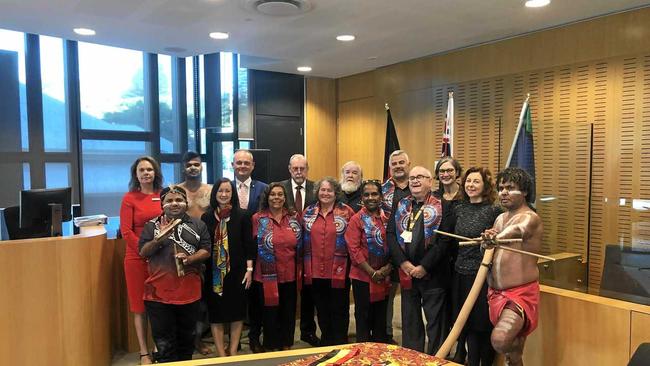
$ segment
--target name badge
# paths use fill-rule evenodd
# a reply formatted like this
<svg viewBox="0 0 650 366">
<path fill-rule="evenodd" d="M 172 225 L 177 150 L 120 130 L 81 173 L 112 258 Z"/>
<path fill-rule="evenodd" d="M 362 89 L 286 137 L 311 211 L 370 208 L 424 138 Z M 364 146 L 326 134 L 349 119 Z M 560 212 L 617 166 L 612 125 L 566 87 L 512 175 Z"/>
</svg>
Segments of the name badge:
<svg viewBox="0 0 650 366">
<path fill-rule="evenodd" d="M 412 232 L 407 230 L 407 231 L 402 232 L 402 234 L 400 235 L 403 239 L 405 243 L 411 243 L 412 239 Z"/>
<path fill-rule="evenodd" d="M 160 198 L 158 197 L 152 197 L 151 200 L 154 201 L 160 201 Z"/>
</svg>

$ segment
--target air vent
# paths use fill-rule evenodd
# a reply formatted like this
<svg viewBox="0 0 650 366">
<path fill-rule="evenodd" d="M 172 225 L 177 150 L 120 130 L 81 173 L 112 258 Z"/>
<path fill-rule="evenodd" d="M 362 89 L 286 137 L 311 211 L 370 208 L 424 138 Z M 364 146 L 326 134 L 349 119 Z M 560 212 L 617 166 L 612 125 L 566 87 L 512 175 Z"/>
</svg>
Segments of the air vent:
<svg viewBox="0 0 650 366">
<path fill-rule="evenodd" d="M 311 3 L 307 0 L 242 0 L 243 6 L 247 9 L 267 15 L 276 16 L 293 16 L 305 13 L 312 9 Z"/>
</svg>

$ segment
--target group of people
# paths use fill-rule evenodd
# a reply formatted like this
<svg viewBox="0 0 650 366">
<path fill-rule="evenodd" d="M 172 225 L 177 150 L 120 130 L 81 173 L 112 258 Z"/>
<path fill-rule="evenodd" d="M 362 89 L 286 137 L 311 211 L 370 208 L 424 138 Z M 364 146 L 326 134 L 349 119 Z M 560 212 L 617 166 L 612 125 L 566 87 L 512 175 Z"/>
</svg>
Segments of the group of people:
<svg viewBox="0 0 650 366">
<path fill-rule="evenodd" d="M 370 341 L 392 343 L 393 301 L 397 288 L 401 287 L 402 346 L 431 354 L 440 347 L 471 288 L 480 266 L 490 266 L 490 273 L 458 342 L 453 360 L 472 365 L 491 365 L 496 351 L 503 353 L 511 364 L 520 364 L 525 337 L 536 327 L 539 292 L 536 261 L 530 257 L 498 249 L 506 245 L 535 252 L 541 247 L 542 223 L 531 207 L 533 192 L 531 177 L 522 169 L 507 168 L 494 177 L 487 168 L 473 167 L 463 172 L 458 161 L 448 156 L 438 161 L 433 174 L 423 166 L 412 167 L 407 153 L 399 149 L 390 155 L 390 178 L 384 182 L 363 179 L 362 167 L 352 160 L 342 166 L 340 181 L 329 176 L 314 182 L 308 179 L 309 166 L 303 154 L 292 155 L 288 167 L 290 179 L 268 184 L 250 178 L 256 164 L 248 150 L 237 150 L 233 157 L 234 181 L 222 177 L 212 186 L 201 183 L 201 155 L 189 151 L 183 158 L 186 181 L 163 189 L 160 168 L 155 160 L 146 156 L 136 160 L 131 169 L 131 183 L 122 203 L 120 228 L 127 243 L 125 270 L 129 300 L 140 345 L 141 364 L 153 362 L 146 345 L 146 322 L 149 318 L 155 343 L 155 360 L 161 362 L 191 359 L 194 348 L 203 354 L 209 352 L 200 337 L 209 322 L 218 356 L 236 355 L 245 317 L 249 324 L 248 341 L 253 352 L 288 349 L 293 345 L 298 296 L 300 296 L 300 338 L 314 346 L 348 343 L 350 292 L 352 288 L 357 342 Z M 482 245 L 459 246 L 458 240 L 443 233 L 478 239 Z M 482 263 L 484 249 L 496 248 L 493 263 Z M 522 239 L 505 245 L 500 239 Z M 225 345 L 224 333 L 229 330 L 229 345 Z M 434 178 L 440 183 L 434 191 Z"/>
</svg>

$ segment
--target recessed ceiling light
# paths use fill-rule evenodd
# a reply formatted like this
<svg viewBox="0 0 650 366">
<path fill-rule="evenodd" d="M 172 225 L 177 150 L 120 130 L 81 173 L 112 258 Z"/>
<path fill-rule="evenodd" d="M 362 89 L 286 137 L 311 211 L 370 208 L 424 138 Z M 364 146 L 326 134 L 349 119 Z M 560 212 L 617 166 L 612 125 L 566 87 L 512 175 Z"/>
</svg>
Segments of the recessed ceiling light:
<svg viewBox="0 0 650 366">
<path fill-rule="evenodd" d="M 229 34 L 224 32 L 213 32 L 208 35 L 211 37 L 211 38 L 221 40 L 227 39 L 229 38 Z"/>
<path fill-rule="evenodd" d="M 73 31 L 77 34 L 85 36 L 91 36 L 96 34 L 95 30 L 87 28 L 74 28 Z"/>
<path fill-rule="evenodd" d="M 353 35 L 340 35 L 336 37 L 337 40 L 346 42 L 355 40 L 356 37 Z"/>
<path fill-rule="evenodd" d="M 550 4 L 551 0 L 528 0 L 525 2 L 525 6 L 528 7 L 533 8 L 542 7 L 546 6 Z"/>
<path fill-rule="evenodd" d="M 296 69 L 300 72 L 309 72 L 313 69 L 311 67 L 307 66 L 301 66 Z"/>
</svg>

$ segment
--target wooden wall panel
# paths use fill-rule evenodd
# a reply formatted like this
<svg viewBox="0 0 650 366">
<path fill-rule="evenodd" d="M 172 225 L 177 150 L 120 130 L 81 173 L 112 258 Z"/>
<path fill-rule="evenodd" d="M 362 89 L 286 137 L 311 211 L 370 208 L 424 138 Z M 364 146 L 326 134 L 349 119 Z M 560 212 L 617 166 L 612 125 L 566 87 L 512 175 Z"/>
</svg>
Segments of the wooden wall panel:
<svg viewBox="0 0 650 366">
<path fill-rule="evenodd" d="M 600 285 L 606 244 L 641 245 L 650 241 L 650 210 L 637 209 L 648 204 L 641 201 L 650 199 L 650 186 L 644 183 L 650 178 L 650 36 L 650 8 L 643 8 L 480 46 L 405 62 L 338 80 L 338 109 L 344 109 L 338 120 L 339 165 L 358 154 L 380 174 L 384 127 L 383 102 L 389 101 L 402 147 L 408 151 L 415 163 L 431 167 L 438 158 L 448 90 L 454 90 L 456 105 L 456 155 L 465 167 L 475 164 L 486 165 L 495 171 L 504 166 L 515 131 L 525 94 L 530 92 L 536 150 L 538 197 L 545 198 L 536 205 L 545 223 L 544 252 L 566 251 L 579 253 L 588 259 L 589 292 L 597 293 Z M 367 138 L 377 139 L 375 132 L 366 138 L 365 128 L 375 126 L 381 130 L 381 138 L 371 144 Z M 370 156 L 372 144 L 377 144 L 373 162 Z M 356 147 L 341 147 L 348 142 Z M 357 135 L 353 142 L 349 135 Z"/>
<path fill-rule="evenodd" d="M 373 97 L 345 102 L 339 103 L 338 136 L 338 153 L 339 161 L 337 175 L 340 175 L 340 168 L 346 161 L 355 160 L 363 167 L 364 179 L 380 179 L 383 174 L 383 153 L 385 139 L 386 123 L 384 103 Z"/>
<path fill-rule="evenodd" d="M 650 328 L 650 314 L 641 312 L 633 311 L 631 313 L 631 330 L 630 353 L 631 358 L 637 348 L 641 343 L 645 343 L 650 342 L 650 332 L 648 331 Z"/>
<path fill-rule="evenodd" d="M 308 160 L 310 168 L 309 175 L 312 181 L 324 176 L 337 174 L 337 157 L 336 153 L 337 135 L 337 122 L 336 81 L 333 79 L 319 78 L 307 78 L 305 86 L 306 90 L 305 114 L 306 156 Z"/>
</svg>

